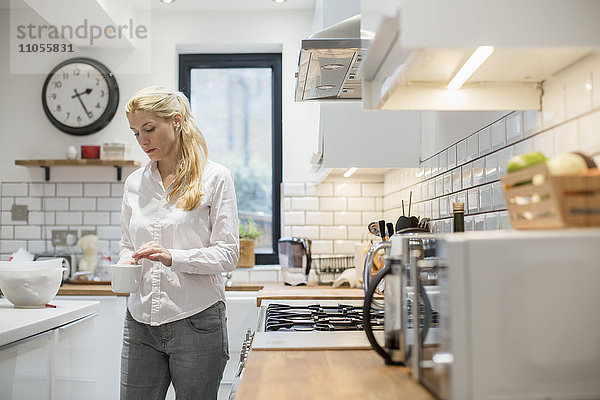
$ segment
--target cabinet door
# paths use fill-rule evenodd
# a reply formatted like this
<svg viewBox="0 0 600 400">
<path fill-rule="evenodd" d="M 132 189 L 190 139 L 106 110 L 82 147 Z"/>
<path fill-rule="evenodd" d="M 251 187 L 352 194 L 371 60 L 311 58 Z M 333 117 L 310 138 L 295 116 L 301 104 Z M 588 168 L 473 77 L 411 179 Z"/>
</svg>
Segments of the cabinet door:
<svg viewBox="0 0 600 400">
<path fill-rule="evenodd" d="M 91 383 L 87 384 L 91 389 L 81 398 L 102 400 L 107 399 L 118 399 L 120 388 L 120 361 L 124 320 L 127 304 L 127 297 L 121 296 L 77 296 L 77 300 L 100 301 L 100 310 L 94 322 L 93 334 L 83 333 L 82 341 L 93 340 L 95 345 L 94 362 L 95 382 L 92 389 Z M 75 386 L 84 386 L 72 382 L 71 387 L 73 391 L 77 390 Z M 61 299 L 73 299 L 73 296 L 60 296 Z M 84 346 L 84 343 L 80 342 L 77 346 Z M 91 372 L 88 367 L 86 374 Z"/>
<path fill-rule="evenodd" d="M 388 168 L 415 167 L 419 166 L 421 148 L 420 132 L 421 126 L 420 112 L 414 111 L 364 111 L 360 102 L 321 103 L 320 118 L 320 127 L 323 137 L 323 167 L 328 168 L 347 168 L 351 167 L 366 168 Z"/>
<path fill-rule="evenodd" d="M 0 400 L 23 399 L 50 399 L 53 380 L 52 362 L 55 331 L 49 331 L 0 347 Z"/>
</svg>

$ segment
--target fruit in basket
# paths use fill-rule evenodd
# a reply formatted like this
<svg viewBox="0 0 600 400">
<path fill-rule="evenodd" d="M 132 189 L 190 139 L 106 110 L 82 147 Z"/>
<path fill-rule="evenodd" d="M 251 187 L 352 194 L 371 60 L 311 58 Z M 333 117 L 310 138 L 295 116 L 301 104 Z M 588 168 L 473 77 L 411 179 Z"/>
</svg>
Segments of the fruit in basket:
<svg viewBox="0 0 600 400">
<path fill-rule="evenodd" d="M 583 156 L 577 153 L 563 153 L 552 157 L 546 161 L 546 165 L 550 174 L 555 176 L 564 175 L 580 175 L 585 173 L 588 169 L 588 163 Z"/>
<path fill-rule="evenodd" d="M 523 154 L 515 156 L 510 159 L 507 164 L 507 172 L 510 173 L 518 171 L 522 169 L 534 166 L 546 162 L 546 157 L 540 152 L 530 152 L 532 153 Z"/>
</svg>

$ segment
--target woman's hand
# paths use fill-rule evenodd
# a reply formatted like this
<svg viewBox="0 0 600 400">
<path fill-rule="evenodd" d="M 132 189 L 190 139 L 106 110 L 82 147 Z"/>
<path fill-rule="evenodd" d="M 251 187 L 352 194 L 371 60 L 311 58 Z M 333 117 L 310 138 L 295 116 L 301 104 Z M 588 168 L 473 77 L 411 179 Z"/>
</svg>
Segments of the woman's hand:
<svg viewBox="0 0 600 400">
<path fill-rule="evenodd" d="M 154 261 L 159 261 L 166 266 L 170 267 L 172 264 L 172 257 L 170 252 L 166 249 L 155 242 L 151 241 L 140 246 L 137 251 L 132 254 L 132 256 L 136 263 L 141 259 L 145 258 Z"/>
</svg>

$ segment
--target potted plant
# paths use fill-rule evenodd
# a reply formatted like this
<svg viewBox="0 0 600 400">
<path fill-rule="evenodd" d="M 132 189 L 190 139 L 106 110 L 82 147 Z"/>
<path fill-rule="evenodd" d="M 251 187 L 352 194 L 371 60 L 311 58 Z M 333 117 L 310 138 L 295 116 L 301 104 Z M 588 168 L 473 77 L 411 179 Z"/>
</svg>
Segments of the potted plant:
<svg viewBox="0 0 600 400">
<path fill-rule="evenodd" d="M 254 251 L 257 239 L 261 236 L 261 233 L 257 226 L 252 219 L 248 219 L 247 224 L 240 224 L 239 230 L 240 246 L 240 255 L 237 267 L 250 268 L 255 265 L 255 260 Z"/>
</svg>

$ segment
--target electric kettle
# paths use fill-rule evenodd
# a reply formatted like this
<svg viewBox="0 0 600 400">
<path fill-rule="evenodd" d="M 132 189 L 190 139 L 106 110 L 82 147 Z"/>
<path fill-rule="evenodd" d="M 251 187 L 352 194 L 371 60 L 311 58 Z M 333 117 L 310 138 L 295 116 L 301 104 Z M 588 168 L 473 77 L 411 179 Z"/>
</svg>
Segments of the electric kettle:
<svg viewBox="0 0 600 400">
<path fill-rule="evenodd" d="M 311 267 L 311 240 L 303 237 L 285 237 L 278 240 L 279 261 L 282 271 L 284 284 L 294 286 L 307 284 L 309 272 Z"/>
</svg>

